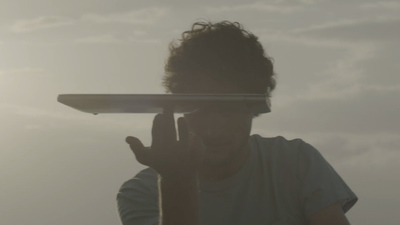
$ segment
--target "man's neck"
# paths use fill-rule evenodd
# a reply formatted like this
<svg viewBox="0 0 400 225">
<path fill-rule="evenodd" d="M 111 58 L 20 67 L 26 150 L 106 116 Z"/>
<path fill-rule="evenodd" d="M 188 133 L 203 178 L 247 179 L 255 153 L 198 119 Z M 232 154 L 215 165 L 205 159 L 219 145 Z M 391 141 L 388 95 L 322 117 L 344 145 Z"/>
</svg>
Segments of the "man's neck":
<svg viewBox="0 0 400 225">
<path fill-rule="evenodd" d="M 204 164 L 202 166 L 199 173 L 199 180 L 206 182 L 217 182 L 224 179 L 229 177 L 235 174 L 242 168 L 244 164 L 247 160 L 250 154 L 250 147 L 247 145 L 245 145 L 245 149 L 240 152 L 230 163 L 225 166 L 217 167 L 212 166 Z"/>
</svg>

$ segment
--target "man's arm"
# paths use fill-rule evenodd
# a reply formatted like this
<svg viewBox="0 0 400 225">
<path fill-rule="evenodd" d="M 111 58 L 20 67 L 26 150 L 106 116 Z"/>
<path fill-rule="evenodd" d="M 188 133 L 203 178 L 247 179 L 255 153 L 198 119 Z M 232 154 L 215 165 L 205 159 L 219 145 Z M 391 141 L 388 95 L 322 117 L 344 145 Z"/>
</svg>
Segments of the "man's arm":
<svg viewBox="0 0 400 225">
<path fill-rule="evenodd" d="M 311 216 L 310 221 L 310 225 L 350 225 L 349 221 L 347 219 L 339 203 L 335 203 L 317 212 Z"/>
<path fill-rule="evenodd" d="M 159 177 L 159 193 L 160 225 L 200 225 L 199 216 L 199 200 L 198 191 L 197 180 L 178 182 L 170 182 Z"/>
<path fill-rule="evenodd" d="M 170 108 L 166 108 L 162 114 L 158 114 L 154 117 L 152 132 L 152 143 L 151 147 L 145 147 L 137 137 L 128 136 L 126 140 L 139 163 L 148 166 L 157 172 L 159 181 L 158 185 L 159 189 L 159 211 L 160 209 L 159 222 L 163 225 L 199 225 L 199 200 L 197 183 L 198 172 L 202 163 L 205 147 L 201 137 L 193 133 L 190 133 L 186 120 L 182 117 L 178 118 L 179 141 L 177 141 L 177 135 L 173 112 Z"/>
</svg>

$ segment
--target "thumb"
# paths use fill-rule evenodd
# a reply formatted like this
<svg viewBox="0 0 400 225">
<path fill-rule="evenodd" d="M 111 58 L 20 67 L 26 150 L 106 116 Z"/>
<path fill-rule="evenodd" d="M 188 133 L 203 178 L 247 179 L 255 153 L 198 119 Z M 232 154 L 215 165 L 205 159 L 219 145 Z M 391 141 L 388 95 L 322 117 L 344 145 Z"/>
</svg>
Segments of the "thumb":
<svg viewBox="0 0 400 225">
<path fill-rule="evenodd" d="M 135 156 L 138 162 L 144 165 L 148 166 L 148 151 L 146 148 L 138 138 L 130 136 L 127 136 L 125 140 L 129 145 Z"/>
</svg>

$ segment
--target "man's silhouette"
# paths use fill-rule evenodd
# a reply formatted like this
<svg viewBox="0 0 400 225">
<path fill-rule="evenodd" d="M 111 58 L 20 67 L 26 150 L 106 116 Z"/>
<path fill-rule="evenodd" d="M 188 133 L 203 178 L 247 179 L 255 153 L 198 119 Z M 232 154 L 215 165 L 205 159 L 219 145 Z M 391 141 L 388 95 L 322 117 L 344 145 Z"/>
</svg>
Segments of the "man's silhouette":
<svg viewBox="0 0 400 225">
<path fill-rule="evenodd" d="M 224 112 L 223 106 L 202 109 L 178 118 L 178 134 L 176 131 L 173 113 L 168 111 L 156 115 L 153 122 L 151 147 L 145 147 L 137 138 L 129 136 L 126 140 L 139 162 L 150 167 L 141 171 L 132 178 L 123 184 L 117 196 L 119 215 L 124 225 L 248 225 L 314 224 L 327 225 L 331 224 L 340 225 L 349 224 L 344 214 L 356 203 L 357 197 L 319 152 L 311 145 L 300 139 L 288 140 L 283 137 L 262 137 L 256 134 L 250 136 L 252 119 L 260 115 L 243 112 Z M 170 43 L 170 54 L 165 67 L 166 75 L 162 83 L 168 93 L 233 93 L 265 94 L 270 98 L 276 84 L 273 65 L 256 36 L 244 30 L 240 24 L 224 21 L 219 23 L 195 23 L 189 31 L 184 32 L 179 43 Z"/>
</svg>

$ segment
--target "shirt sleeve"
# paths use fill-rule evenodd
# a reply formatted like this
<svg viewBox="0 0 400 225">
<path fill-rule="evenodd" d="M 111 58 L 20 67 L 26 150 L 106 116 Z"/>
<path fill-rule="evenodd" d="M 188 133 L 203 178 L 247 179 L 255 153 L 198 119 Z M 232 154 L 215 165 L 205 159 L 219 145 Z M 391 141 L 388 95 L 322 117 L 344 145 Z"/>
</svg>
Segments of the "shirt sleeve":
<svg viewBox="0 0 400 225">
<path fill-rule="evenodd" d="M 304 142 L 298 154 L 298 175 L 300 179 L 301 195 L 300 197 L 303 204 L 305 216 L 308 220 L 315 213 L 322 209 L 327 207 L 335 203 L 340 202 L 343 212 L 346 213 L 358 200 L 358 198 L 334 169 L 325 159 L 318 150 L 309 144 Z"/>
<path fill-rule="evenodd" d="M 123 225 L 154 225 L 158 224 L 159 220 L 158 193 L 157 176 L 153 174 L 148 169 L 140 172 L 133 178 L 125 182 L 121 187 L 117 195 L 117 204 L 119 216 L 121 221 Z"/>
</svg>

